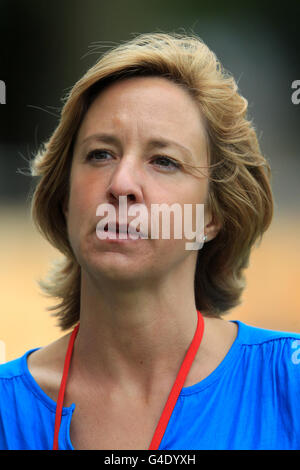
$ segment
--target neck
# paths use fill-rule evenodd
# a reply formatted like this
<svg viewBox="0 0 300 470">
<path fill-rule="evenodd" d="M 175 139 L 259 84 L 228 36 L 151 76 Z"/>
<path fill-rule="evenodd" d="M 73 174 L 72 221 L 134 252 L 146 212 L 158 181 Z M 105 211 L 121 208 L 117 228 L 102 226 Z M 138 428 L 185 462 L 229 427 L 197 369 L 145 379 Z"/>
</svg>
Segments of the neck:
<svg viewBox="0 0 300 470">
<path fill-rule="evenodd" d="M 148 394 L 165 376 L 169 386 L 168 378 L 176 376 L 181 364 L 195 333 L 198 319 L 196 307 L 194 301 L 194 294 L 189 287 L 194 285 L 189 279 L 184 286 L 182 281 L 177 283 L 166 280 L 158 282 L 154 285 L 142 286 L 131 288 L 113 285 L 106 283 L 95 283 L 83 273 L 82 279 L 80 325 L 75 348 L 78 366 L 87 380 L 106 384 L 112 387 L 127 389 L 138 388 Z M 181 286 L 174 293 L 174 285 Z M 89 364 L 88 370 L 84 365 Z"/>
</svg>

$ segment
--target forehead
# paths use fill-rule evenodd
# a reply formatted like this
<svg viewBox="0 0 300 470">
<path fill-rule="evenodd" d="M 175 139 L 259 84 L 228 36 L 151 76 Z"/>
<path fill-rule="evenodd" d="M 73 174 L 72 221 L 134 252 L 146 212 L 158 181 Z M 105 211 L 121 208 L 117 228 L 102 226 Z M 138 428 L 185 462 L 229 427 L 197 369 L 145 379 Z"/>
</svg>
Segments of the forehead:
<svg viewBox="0 0 300 470">
<path fill-rule="evenodd" d="M 205 122 L 198 104 L 188 91 L 181 86 L 163 77 L 132 77 L 120 80 L 111 84 L 98 94 L 87 111 L 80 128 L 77 140 L 81 141 L 90 135 L 99 131 L 116 132 L 129 136 L 134 134 L 142 139 L 151 135 L 151 139 L 162 135 L 167 139 L 176 138 L 179 143 L 190 146 L 190 150 L 199 151 L 199 146 L 203 145 L 206 139 Z"/>
</svg>

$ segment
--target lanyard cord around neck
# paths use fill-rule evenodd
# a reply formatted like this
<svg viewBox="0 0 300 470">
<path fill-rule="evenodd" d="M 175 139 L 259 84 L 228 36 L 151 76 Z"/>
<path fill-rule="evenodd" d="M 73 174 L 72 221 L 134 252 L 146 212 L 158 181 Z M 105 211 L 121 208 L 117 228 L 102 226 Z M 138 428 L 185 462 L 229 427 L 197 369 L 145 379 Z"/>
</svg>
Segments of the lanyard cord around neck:
<svg viewBox="0 0 300 470">
<path fill-rule="evenodd" d="M 175 381 L 168 398 L 158 423 L 150 445 L 148 450 L 156 450 L 158 449 L 164 434 L 181 390 L 199 347 L 203 336 L 204 328 L 204 321 L 200 311 L 197 310 L 198 318 L 197 327 L 193 339 L 185 356 Z M 65 390 L 69 368 L 75 340 L 79 329 L 79 323 L 74 329 L 70 337 L 67 352 L 65 358 L 64 368 L 57 403 L 55 421 L 55 425 L 53 445 L 53 450 L 58 450 L 58 439 L 62 413 Z"/>
<path fill-rule="evenodd" d="M 61 420 L 63 404 L 66 384 L 68 375 L 69 368 L 73 350 L 74 342 L 78 332 L 79 328 L 79 324 L 77 324 L 72 333 L 70 337 L 68 346 L 65 358 L 63 374 L 60 386 L 57 403 L 56 410 L 55 421 L 55 425 L 53 445 L 53 450 L 58 450 L 58 438 Z"/>
</svg>

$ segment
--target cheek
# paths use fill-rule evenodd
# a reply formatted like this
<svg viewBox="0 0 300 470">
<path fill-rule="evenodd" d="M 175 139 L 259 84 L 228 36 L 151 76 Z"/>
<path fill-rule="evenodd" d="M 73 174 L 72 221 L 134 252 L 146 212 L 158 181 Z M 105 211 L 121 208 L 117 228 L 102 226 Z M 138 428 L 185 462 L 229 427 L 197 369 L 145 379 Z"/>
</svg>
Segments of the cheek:
<svg viewBox="0 0 300 470">
<path fill-rule="evenodd" d="M 85 218 L 89 219 L 93 212 L 94 217 L 96 216 L 97 196 L 99 200 L 99 185 L 97 186 L 92 179 L 86 175 L 82 171 L 80 175 L 79 172 L 74 172 L 74 174 L 71 174 L 70 186 L 69 209 L 69 214 L 70 218 L 74 218 L 78 220 L 82 220 Z"/>
<path fill-rule="evenodd" d="M 84 234 L 88 233 L 91 229 L 92 223 L 95 218 L 96 210 L 93 210 L 93 207 L 91 195 L 91 191 L 85 188 L 90 187 L 80 179 L 73 177 L 70 184 L 70 190 L 68 206 L 67 221 L 67 228 L 70 242 L 74 252 L 77 252 L 80 244 L 80 240 L 84 237 Z"/>
<path fill-rule="evenodd" d="M 207 196 L 208 186 L 206 181 L 200 182 L 200 184 L 191 184 L 190 187 L 186 187 L 182 193 L 182 197 L 177 201 L 180 206 L 180 210 L 177 219 L 178 220 L 177 227 L 182 227 L 183 238 L 186 229 L 190 235 L 191 231 L 195 232 L 199 230 L 205 222 L 205 217 L 207 202 Z"/>
<path fill-rule="evenodd" d="M 189 199 L 185 202 L 191 209 L 191 216 L 187 217 L 188 225 L 189 230 L 198 231 L 200 226 L 205 223 L 205 215 L 207 210 L 208 192 L 208 181 L 204 179 L 198 183 L 189 194 Z M 185 211 L 185 213 L 189 214 L 189 211 Z"/>
</svg>

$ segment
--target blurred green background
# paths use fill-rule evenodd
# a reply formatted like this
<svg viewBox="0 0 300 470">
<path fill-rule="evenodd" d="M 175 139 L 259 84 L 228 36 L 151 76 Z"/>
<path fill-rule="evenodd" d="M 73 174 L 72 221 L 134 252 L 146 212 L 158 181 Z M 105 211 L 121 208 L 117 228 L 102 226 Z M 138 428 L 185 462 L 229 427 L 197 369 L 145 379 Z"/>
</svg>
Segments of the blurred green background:
<svg viewBox="0 0 300 470">
<path fill-rule="evenodd" d="M 40 144 L 49 137 L 57 124 L 63 96 L 107 48 L 145 32 L 192 32 L 200 36 L 237 80 L 240 91 L 249 101 L 249 116 L 254 122 L 262 150 L 272 166 L 275 203 L 274 222 L 259 248 L 254 250 L 247 276 L 248 285 L 241 305 L 227 315 L 228 319 L 239 319 L 255 326 L 300 332 L 299 299 L 298 286 L 300 279 L 300 189 L 299 181 L 300 167 L 299 142 L 300 106 L 292 103 L 292 82 L 300 79 L 300 67 L 299 2 L 280 3 L 264 2 L 236 2 L 164 1 L 112 0 L 108 2 L 91 0 L 26 0 L 0 0 L 0 79 L 6 83 L 6 105 L 0 105 L 0 260 L 1 311 L 0 322 L 0 360 L 9 360 L 32 348 L 44 345 L 63 334 L 55 325 L 55 321 L 45 309 L 54 303 L 40 293 L 36 280 L 46 275 L 52 259 L 60 255 L 42 239 L 30 221 L 29 206 L 33 183 L 24 173 L 28 170 L 28 162 Z"/>
</svg>

